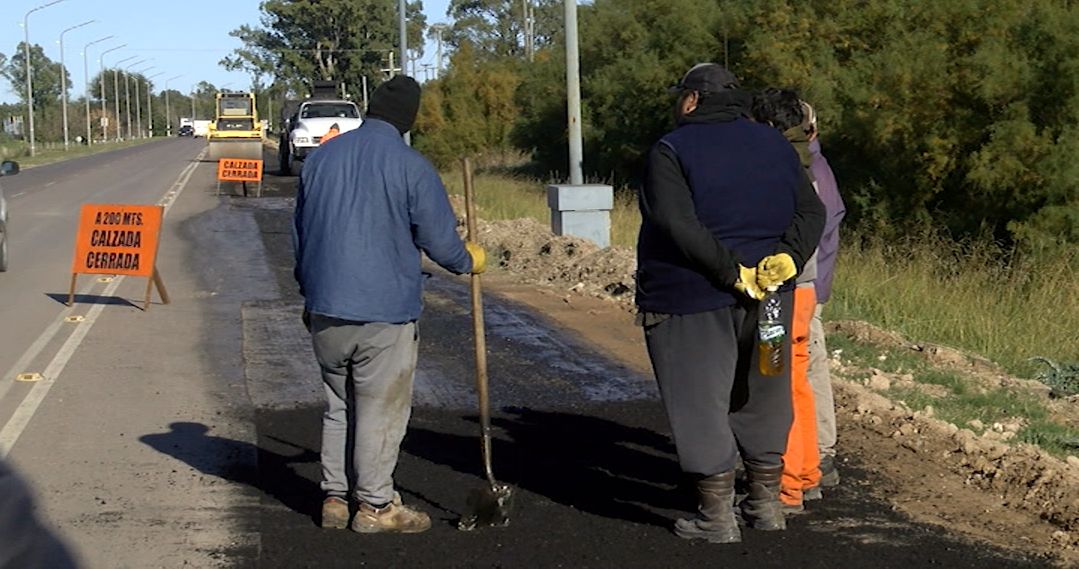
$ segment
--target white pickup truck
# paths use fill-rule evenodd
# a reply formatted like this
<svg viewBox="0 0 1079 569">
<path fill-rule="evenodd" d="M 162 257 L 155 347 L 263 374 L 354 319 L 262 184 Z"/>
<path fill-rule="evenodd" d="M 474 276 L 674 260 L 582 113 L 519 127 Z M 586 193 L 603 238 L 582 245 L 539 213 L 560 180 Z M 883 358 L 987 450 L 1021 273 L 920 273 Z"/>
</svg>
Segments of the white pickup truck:
<svg viewBox="0 0 1079 569">
<path fill-rule="evenodd" d="M 287 147 L 279 150 L 280 170 L 284 175 L 292 172 L 295 161 L 301 161 L 320 144 L 323 136 L 328 132 L 332 125 L 336 124 L 340 133 L 356 129 L 363 123 L 358 106 L 350 100 L 317 99 L 302 102 L 294 118 L 290 121 Z"/>
</svg>

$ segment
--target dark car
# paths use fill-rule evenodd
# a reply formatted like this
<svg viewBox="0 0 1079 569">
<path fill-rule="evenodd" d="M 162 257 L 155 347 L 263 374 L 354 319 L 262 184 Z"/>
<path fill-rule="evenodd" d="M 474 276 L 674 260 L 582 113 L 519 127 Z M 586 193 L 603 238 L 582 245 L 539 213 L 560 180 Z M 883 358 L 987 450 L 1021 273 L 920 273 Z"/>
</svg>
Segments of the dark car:
<svg viewBox="0 0 1079 569">
<path fill-rule="evenodd" d="M 194 130 L 193 126 L 189 125 L 184 125 L 179 128 L 178 135 L 181 136 L 194 136 Z"/>
</svg>

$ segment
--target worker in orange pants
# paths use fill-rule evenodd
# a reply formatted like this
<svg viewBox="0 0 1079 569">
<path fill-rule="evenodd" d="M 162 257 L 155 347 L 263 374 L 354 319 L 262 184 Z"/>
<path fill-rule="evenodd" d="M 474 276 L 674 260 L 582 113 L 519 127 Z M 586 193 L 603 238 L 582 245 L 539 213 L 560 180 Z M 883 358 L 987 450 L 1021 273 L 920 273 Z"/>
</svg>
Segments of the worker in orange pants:
<svg viewBox="0 0 1079 569">
<path fill-rule="evenodd" d="M 819 497 L 820 471 L 820 458 L 817 438 L 815 405 L 812 388 L 808 380 L 810 323 L 816 306 L 815 290 L 812 282 L 798 284 L 795 290 L 791 337 L 791 382 L 794 417 L 788 439 L 787 450 L 783 457 L 784 467 L 781 482 L 781 499 L 785 513 L 797 513 L 804 510 L 803 501 L 808 490 L 811 498 Z"/>
</svg>

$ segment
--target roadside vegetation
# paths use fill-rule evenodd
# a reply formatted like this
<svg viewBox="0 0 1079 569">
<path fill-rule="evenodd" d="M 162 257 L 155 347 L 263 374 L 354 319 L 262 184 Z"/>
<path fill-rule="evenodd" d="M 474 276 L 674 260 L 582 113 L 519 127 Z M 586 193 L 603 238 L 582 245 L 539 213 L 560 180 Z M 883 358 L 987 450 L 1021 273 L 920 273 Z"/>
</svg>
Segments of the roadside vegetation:
<svg viewBox="0 0 1079 569">
<path fill-rule="evenodd" d="M 29 156 L 29 145 L 21 141 L 6 143 L 0 143 L 0 159 L 8 159 L 17 161 L 22 168 L 28 168 L 108 151 L 136 146 L 154 140 L 149 138 L 118 142 L 96 143 L 91 146 L 73 144 L 66 151 L 62 143 L 49 142 L 37 144 L 37 150 L 34 157 Z"/>
<path fill-rule="evenodd" d="M 1025 254 L 989 239 L 952 240 L 942 235 L 926 232 L 888 241 L 849 227 L 842 232 L 840 255 L 832 298 L 828 305 L 825 318 L 863 320 L 900 333 L 909 338 L 956 347 L 990 359 L 1014 375 L 1079 384 L 1079 375 L 1068 362 L 1079 362 L 1079 345 L 1074 338 L 1079 326 L 1079 282 L 1079 251 L 1073 250 L 1054 257 Z M 489 220 L 531 218 L 548 225 L 550 218 L 543 182 L 525 177 L 480 171 L 476 178 L 477 203 L 481 216 Z M 618 191 L 612 218 L 612 245 L 633 248 L 641 219 L 632 191 Z M 445 170 L 443 178 L 451 194 L 463 194 L 460 169 Z M 1047 358 L 1049 364 L 1031 358 Z"/>
</svg>

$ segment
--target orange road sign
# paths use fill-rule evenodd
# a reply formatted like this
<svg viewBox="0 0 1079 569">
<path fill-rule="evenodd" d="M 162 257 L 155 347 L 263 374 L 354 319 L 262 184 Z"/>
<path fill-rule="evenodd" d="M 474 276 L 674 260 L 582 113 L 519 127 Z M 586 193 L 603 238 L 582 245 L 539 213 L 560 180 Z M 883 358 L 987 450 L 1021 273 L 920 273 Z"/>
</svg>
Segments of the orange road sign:
<svg viewBox="0 0 1079 569">
<path fill-rule="evenodd" d="M 156 205 L 94 204 L 84 204 L 81 209 L 72 268 L 72 277 L 68 305 L 73 304 L 75 284 L 78 274 L 99 274 L 149 277 L 146 295 L 146 307 L 149 306 L 151 284 L 156 284 L 163 301 L 167 304 L 168 298 L 162 281 L 156 270 L 156 259 L 164 208 Z"/>
<path fill-rule="evenodd" d="M 261 182 L 263 175 L 263 160 L 237 159 L 223 158 L 218 161 L 217 177 L 218 181 L 249 182 Z"/>
</svg>

